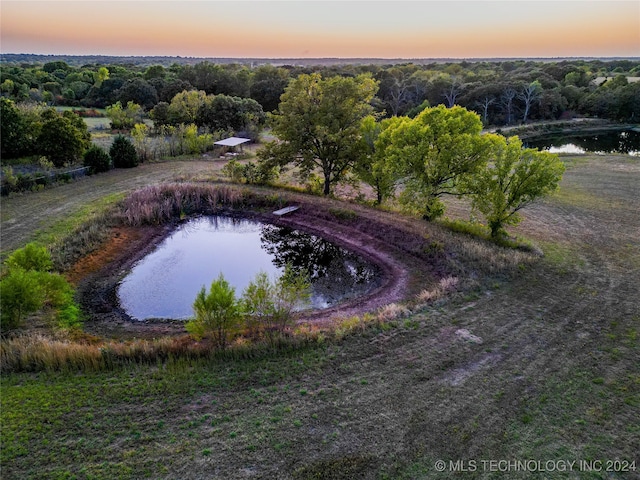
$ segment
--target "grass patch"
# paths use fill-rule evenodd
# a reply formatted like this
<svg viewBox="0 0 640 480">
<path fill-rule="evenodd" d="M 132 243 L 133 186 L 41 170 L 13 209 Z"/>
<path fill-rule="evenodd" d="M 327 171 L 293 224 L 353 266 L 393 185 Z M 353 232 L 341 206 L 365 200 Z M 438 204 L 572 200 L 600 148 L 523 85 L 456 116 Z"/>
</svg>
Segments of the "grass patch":
<svg viewBox="0 0 640 480">
<path fill-rule="evenodd" d="M 488 241 L 502 247 L 532 252 L 536 250 L 531 243 L 523 239 L 515 237 L 514 238 L 506 237 L 492 238 L 488 227 L 480 223 L 455 219 L 444 218 L 436 221 L 452 232 L 466 235 Z"/>
<path fill-rule="evenodd" d="M 13 373 L 2 367 L 0 413 L 2 445 L 0 456 L 3 478 L 232 478 L 242 475 L 258 478 L 336 478 L 445 479 L 455 474 L 435 471 L 435 461 L 497 459 L 589 461 L 624 460 L 638 464 L 640 385 L 637 368 L 639 349 L 636 229 L 638 225 L 637 170 L 613 174 L 607 161 L 595 156 L 565 173 L 566 183 L 589 192 L 607 191 L 627 209 L 571 208 L 553 198 L 535 206 L 536 221 L 525 232 L 535 238 L 546 255 L 542 261 L 527 251 L 500 248 L 480 238 L 391 213 L 366 211 L 355 205 L 344 206 L 366 219 L 386 215 L 404 227 L 379 233 L 417 258 L 433 258 L 432 268 L 447 270 L 440 278 L 458 278 L 442 284 L 424 282 L 420 308 L 396 305 L 376 314 L 349 317 L 332 333 L 315 325 L 298 325 L 295 335 L 317 335 L 317 342 L 232 356 L 171 357 L 141 361 L 119 359 L 108 369 L 93 371 L 74 366 L 48 371 Z M 604 472 L 548 472 L 548 478 L 602 478 Z M 479 471 L 458 476 L 530 478 L 531 472 L 494 473 Z M 143 351 L 141 342 L 113 342 L 112 351 Z M 439 295 L 452 287 L 462 290 L 443 302 Z M 463 340 L 462 330 L 482 339 L 482 344 Z M 637 472 L 615 472 L 615 478 L 636 478 Z M 319 217 L 341 223 L 323 208 Z M 326 199 L 316 198 L 319 204 L 337 206 Z M 380 313 L 392 319 L 385 323 L 376 319 Z M 420 232 L 408 241 L 404 231 Z M 92 344 L 87 336 L 75 343 Z"/>
</svg>

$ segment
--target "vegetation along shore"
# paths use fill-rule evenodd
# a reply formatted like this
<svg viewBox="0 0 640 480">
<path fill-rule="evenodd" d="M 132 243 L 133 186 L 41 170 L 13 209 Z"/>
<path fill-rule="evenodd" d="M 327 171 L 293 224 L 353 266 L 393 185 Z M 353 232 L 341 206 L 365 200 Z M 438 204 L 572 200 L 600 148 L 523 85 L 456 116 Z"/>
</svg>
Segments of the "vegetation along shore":
<svg viewBox="0 0 640 480">
<path fill-rule="evenodd" d="M 533 466 L 545 478 L 637 478 L 640 465 L 639 289 L 640 251 L 640 157 L 631 145 L 626 153 L 553 153 L 524 146 L 528 139 L 561 133 L 623 131 L 620 142 L 631 143 L 640 110 L 640 62 L 633 59 L 513 60 L 374 64 L 262 65 L 219 62 L 121 63 L 100 58 L 81 64 L 55 59 L 2 57 L 0 68 L 2 147 L 0 398 L 1 477 L 23 479 L 204 478 L 371 479 L 459 478 L 531 478 Z M 193 299 L 193 317 L 135 320 L 120 303 L 117 287 L 134 266 L 188 220 L 212 215 L 253 220 L 322 238 L 376 266 L 377 283 L 365 294 L 323 309 L 300 309 L 315 274 L 288 263 L 277 280 L 257 273 L 249 287 L 235 291 L 218 271 Z M 240 149 L 215 144 L 230 136 L 250 139 Z M 297 208 L 282 216 L 273 213 L 291 205 Z"/>
</svg>

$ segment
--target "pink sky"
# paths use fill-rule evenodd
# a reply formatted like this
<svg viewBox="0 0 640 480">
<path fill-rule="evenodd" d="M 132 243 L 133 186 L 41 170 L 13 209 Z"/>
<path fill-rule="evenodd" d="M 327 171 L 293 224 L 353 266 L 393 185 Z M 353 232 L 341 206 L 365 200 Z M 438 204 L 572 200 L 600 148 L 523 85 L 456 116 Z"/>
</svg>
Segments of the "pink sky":
<svg viewBox="0 0 640 480">
<path fill-rule="evenodd" d="M 1 50 L 5 53 L 136 55 L 156 55 L 210 57 L 255 57 L 272 58 L 313 57 L 452 58 L 497 57 L 640 56 L 640 1 L 525 0 L 495 1 L 474 0 L 432 1 L 227 1 L 102 1 L 98 0 L 68 1 L 3 0 L 1 4 Z"/>
</svg>

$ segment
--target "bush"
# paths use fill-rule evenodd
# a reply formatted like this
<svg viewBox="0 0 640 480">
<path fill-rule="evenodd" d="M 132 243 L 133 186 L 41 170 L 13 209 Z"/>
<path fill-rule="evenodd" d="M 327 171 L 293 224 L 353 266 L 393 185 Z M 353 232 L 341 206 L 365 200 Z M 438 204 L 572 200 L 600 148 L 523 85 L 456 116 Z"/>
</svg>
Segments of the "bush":
<svg viewBox="0 0 640 480">
<path fill-rule="evenodd" d="M 243 293 L 242 302 L 245 314 L 249 316 L 255 329 L 262 329 L 270 338 L 275 334 L 282 334 L 286 328 L 292 325 L 294 320 L 294 313 L 297 308 L 304 306 L 308 302 L 310 295 L 310 284 L 306 275 L 296 273 L 290 265 L 286 265 L 284 274 L 275 281 L 270 281 L 266 273 L 262 272 L 258 273 L 255 278 L 246 288 Z"/>
<path fill-rule="evenodd" d="M 44 304 L 44 295 L 39 283 L 39 272 L 33 271 L 29 271 L 19 268 L 12 269 L 12 270 L 0 280 L 0 301 L 1 305 L 0 314 L 0 328 L 3 333 L 9 330 L 13 330 L 23 325 L 24 316 L 35 312 L 42 308 Z"/>
<path fill-rule="evenodd" d="M 76 328 L 80 326 L 80 311 L 73 298 L 74 294 L 73 288 L 61 275 L 49 272 L 52 267 L 52 263 L 50 255 L 46 248 L 31 243 L 23 248 L 15 251 L 5 262 L 7 272 L 0 282 L 0 326 L 3 332 L 22 326 L 25 316 L 47 307 L 54 309 L 58 328 Z"/>
<path fill-rule="evenodd" d="M 226 348 L 233 335 L 238 332 L 242 325 L 243 318 L 239 302 L 235 296 L 235 289 L 229 285 L 221 273 L 218 278 L 212 282 L 208 295 L 204 286 L 201 290 L 194 301 L 193 307 L 196 319 L 187 322 L 185 326 L 188 332 L 196 338 L 200 338 L 210 334 L 215 344 L 222 349 Z"/>
<path fill-rule="evenodd" d="M 84 157 L 84 166 L 91 168 L 91 173 L 98 173 L 105 172 L 111 169 L 111 157 L 101 148 L 95 145 L 85 152 Z"/>
<path fill-rule="evenodd" d="M 306 305 L 310 296 L 310 283 L 305 275 L 297 273 L 287 264 L 284 274 L 272 282 L 264 272 L 258 273 L 255 278 L 245 289 L 241 298 L 237 299 L 235 295 L 235 289 L 229 285 L 222 274 L 212 283 L 208 294 L 204 286 L 197 296 L 193 305 L 195 318 L 186 323 L 186 329 L 197 340 L 209 335 L 218 347 L 225 349 L 235 335 L 248 326 L 256 333 L 263 332 L 272 340 L 284 332 L 286 328 L 293 324 L 295 310 Z"/>
<path fill-rule="evenodd" d="M 50 255 L 47 249 L 32 242 L 28 244 L 24 247 L 13 252 L 6 260 L 6 265 L 11 269 L 15 269 L 19 268 L 25 270 L 32 270 L 42 272 L 50 271 L 52 267 L 52 263 Z"/>
<path fill-rule="evenodd" d="M 73 114 L 60 116 L 55 111 L 51 110 L 43 113 L 42 118 L 43 122 L 37 140 L 38 151 L 43 155 L 57 167 L 61 167 L 67 164 L 72 164 L 80 157 L 89 144 L 90 138 L 87 128 L 82 119 L 75 116 Z"/>
<path fill-rule="evenodd" d="M 115 139 L 111 147 L 109 152 L 114 168 L 130 168 L 138 166 L 138 157 L 134 146 L 130 140 L 122 135 L 118 135 Z"/>
</svg>

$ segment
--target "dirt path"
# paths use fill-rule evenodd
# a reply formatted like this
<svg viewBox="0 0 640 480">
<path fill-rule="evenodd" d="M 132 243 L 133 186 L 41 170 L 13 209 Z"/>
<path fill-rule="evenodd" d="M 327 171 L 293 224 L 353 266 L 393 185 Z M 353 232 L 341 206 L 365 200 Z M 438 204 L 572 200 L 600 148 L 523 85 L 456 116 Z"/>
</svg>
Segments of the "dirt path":
<svg viewBox="0 0 640 480">
<path fill-rule="evenodd" d="M 545 471 L 489 471 L 481 461 L 532 461 L 551 466 L 587 461 L 640 461 L 639 405 L 640 239 L 640 158 L 613 156 L 564 157 L 569 165 L 558 194 L 523 211 L 524 223 L 512 231 L 528 237 L 543 249 L 546 257 L 507 276 L 500 273 L 436 304 L 416 311 L 393 328 L 370 331 L 308 351 L 265 360 L 250 372 L 248 360 L 171 369 L 143 368 L 86 377 L 95 394 L 84 384 L 76 386 L 76 373 L 44 380 L 26 374 L 4 391 L 24 391 L 31 383 L 42 382 L 39 393 L 72 391 L 78 398 L 72 411 L 61 415 L 48 404 L 41 406 L 48 430 L 34 429 L 26 454 L 17 454 L 7 466 L 8 475 L 27 479 L 25 472 L 72 471 L 75 466 L 68 439 L 84 437 L 94 465 L 111 465 L 115 472 L 130 468 L 130 477 L 183 478 L 392 478 L 396 479 L 489 478 L 638 478 L 638 471 L 617 472 Z M 469 277 L 481 277 L 470 255 L 457 258 Z M 181 374 L 191 382 L 172 397 L 167 391 Z M 465 204 L 451 204 L 448 214 L 468 218 Z M 118 385 L 118 375 L 126 379 L 108 404 L 98 400 Z M 451 464 L 469 466 L 473 460 L 478 471 L 453 474 Z M 13 428 L 17 435 L 36 423 L 29 417 Z M 130 392 L 140 385 L 150 385 L 144 396 L 133 397 Z M 437 471 L 438 460 L 445 461 L 445 472 Z M 114 431 L 123 435 L 109 440 Z M 402 216 L 397 222 L 412 223 Z"/>
<path fill-rule="evenodd" d="M 133 169 L 117 169 L 106 173 L 83 178 L 75 182 L 46 189 L 40 192 L 3 197 L 1 201 L 0 252 L 5 253 L 19 247 L 32 239 L 37 231 L 50 227 L 57 221 L 108 195 L 128 192 L 147 185 L 199 176 L 205 178 L 216 174 L 222 166 L 222 162 L 210 160 L 192 160 L 145 164 Z"/>
</svg>

